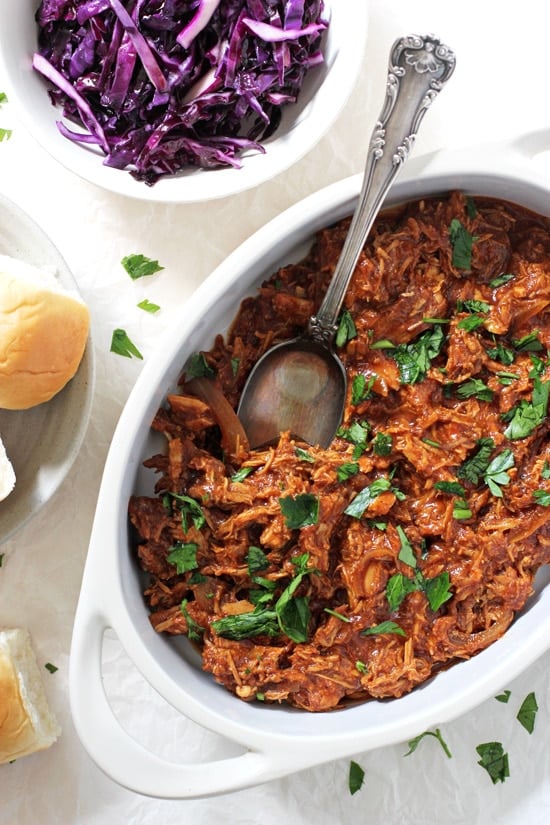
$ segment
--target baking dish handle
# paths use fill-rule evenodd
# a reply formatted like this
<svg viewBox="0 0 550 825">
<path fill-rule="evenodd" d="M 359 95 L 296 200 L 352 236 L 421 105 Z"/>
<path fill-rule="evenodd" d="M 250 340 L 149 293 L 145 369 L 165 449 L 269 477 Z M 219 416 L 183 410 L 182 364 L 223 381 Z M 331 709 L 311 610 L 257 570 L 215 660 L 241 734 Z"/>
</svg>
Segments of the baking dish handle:
<svg viewBox="0 0 550 825">
<path fill-rule="evenodd" d="M 209 762 L 179 764 L 162 758 L 150 752 L 123 729 L 110 707 L 103 684 L 101 665 L 103 637 L 110 624 L 98 611 L 90 611 L 84 622 L 82 615 L 75 625 L 70 657 L 71 708 L 74 724 L 83 745 L 96 764 L 111 778 L 128 789 L 147 796 L 169 799 L 195 798 L 233 791 L 265 782 L 286 771 L 277 769 L 274 761 L 262 753 L 249 750 L 240 755 Z"/>
</svg>

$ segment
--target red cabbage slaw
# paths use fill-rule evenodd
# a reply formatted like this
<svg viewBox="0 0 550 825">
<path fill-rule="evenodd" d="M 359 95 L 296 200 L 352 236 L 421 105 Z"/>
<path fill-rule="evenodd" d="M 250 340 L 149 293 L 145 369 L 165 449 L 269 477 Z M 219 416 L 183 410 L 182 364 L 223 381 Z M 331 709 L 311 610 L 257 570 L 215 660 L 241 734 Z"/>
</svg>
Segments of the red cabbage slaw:
<svg viewBox="0 0 550 825">
<path fill-rule="evenodd" d="M 60 120 L 56 126 L 67 139 L 99 149 L 107 166 L 128 171 L 135 178 L 149 185 L 190 167 L 240 167 L 246 151 L 265 152 L 262 144 L 280 125 L 282 107 L 296 102 L 308 69 L 322 63 L 321 38 L 327 27 L 323 0 L 42 0 L 36 13 L 38 44 L 32 67 L 47 79 L 51 99 L 72 127 Z"/>
</svg>

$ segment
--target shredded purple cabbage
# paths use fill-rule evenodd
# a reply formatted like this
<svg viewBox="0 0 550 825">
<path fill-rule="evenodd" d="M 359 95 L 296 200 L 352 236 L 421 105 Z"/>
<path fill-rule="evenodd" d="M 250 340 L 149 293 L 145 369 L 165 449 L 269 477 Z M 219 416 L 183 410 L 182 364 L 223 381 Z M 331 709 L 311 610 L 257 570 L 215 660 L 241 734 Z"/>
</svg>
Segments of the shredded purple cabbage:
<svg viewBox="0 0 550 825">
<path fill-rule="evenodd" d="M 38 46 L 33 63 L 35 70 L 46 78 L 52 102 L 61 108 L 63 116 L 77 128 L 58 122 L 59 131 L 70 140 L 98 147 L 105 154 L 104 164 L 126 171 L 149 185 L 189 167 L 240 166 L 243 153 L 250 151 L 265 152 L 262 142 L 275 132 L 281 121 L 281 107 L 296 102 L 308 69 L 322 62 L 321 37 L 328 24 L 323 17 L 324 0 L 42 0 L 37 12 Z"/>
</svg>

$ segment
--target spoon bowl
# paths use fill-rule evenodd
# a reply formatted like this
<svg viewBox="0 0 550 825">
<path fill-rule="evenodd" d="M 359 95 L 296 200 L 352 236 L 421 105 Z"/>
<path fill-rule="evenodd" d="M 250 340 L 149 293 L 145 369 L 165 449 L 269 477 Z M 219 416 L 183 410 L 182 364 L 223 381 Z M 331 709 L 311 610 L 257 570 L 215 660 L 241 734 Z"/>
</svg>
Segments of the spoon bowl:
<svg viewBox="0 0 550 825">
<path fill-rule="evenodd" d="M 313 445 L 328 448 L 342 419 L 347 389 L 346 371 L 334 348 L 339 314 L 356 265 L 370 230 L 394 178 L 410 154 L 420 124 L 425 113 L 454 70 L 455 57 L 453 52 L 432 35 L 422 37 L 410 35 L 396 40 L 391 49 L 384 105 L 371 137 L 361 192 L 342 251 L 323 301 L 316 315 L 311 318 L 306 332 L 296 339 L 278 344 L 266 352 L 250 373 L 240 399 L 238 414 L 252 448 L 263 446 L 277 440 L 281 432 L 289 431 L 295 437 Z"/>
</svg>

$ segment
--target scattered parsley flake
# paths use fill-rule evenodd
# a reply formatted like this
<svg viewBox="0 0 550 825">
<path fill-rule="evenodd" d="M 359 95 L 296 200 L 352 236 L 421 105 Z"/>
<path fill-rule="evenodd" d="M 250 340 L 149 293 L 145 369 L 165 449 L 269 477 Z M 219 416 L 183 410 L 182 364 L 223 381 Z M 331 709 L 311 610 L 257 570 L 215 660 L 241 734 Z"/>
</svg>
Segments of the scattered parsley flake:
<svg viewBox="0 0 550 825">
<path fill-rule="evenodd" d="M 439 728 L 436 728 L 435 731 L 425 731 L 407 742 L 409 749 L 403 756 L 409 756 L 415 751 L 422 740 L 429 736 L 433 737 L 438 741 L 447 757 L 448 759 L 452 758 L 452 754 L 448 746 L 443 737 Z"/>
<path fill-rule="evenodd" d="M 356 462 L 346 462 L 338 467 L 336 470 L 337 480 L 340 482 L 347 480 L 355 475 L 359 472 L 359 464 Z"/>
<path fill-rule="evenodd" d="M 384 457 L 388 456 L 391 454 L 393 443 L 392 435 L 378 431 L 376 434 L 372 442 L 372 448 L 374 453 L 379 456 Z"/>
<path fill-rule="evenodd" d="M 504 434 L 509 440 L 518 440 L 528 436 L 543 422 L 547 415 L 550 387 L 550 381 L 543 382 L 536 376 L 533 385 L 532 401 L 523 399 L 504 416 L 504 420 L 509 422 Z"/>
<path fill-rule="evenodd" d="M 363 785 L 364 781 L 365 773 L 364 769 L 355 761 L 351 759 L 349 767 L 348 784 L 350 794 L 352 795 L 359 791 Z"/>
<path fill-rule="evenodd" d="M 118 328 L 113 331 L 112 336 L 110 351 L 121 356 L 130 358 L 133 356 L 141 360 L 144 360 L 142 354 L 131 340 L 125 330 Z"/>
<path fill-rule="evenodd" d="M 137 307 L 151 314 L 157 313 L 162 308 L 158 304 L 151 302 L 147 299 L 144 299 L 137 304 Z"/>
<path fill-rule="evenodd" d="M 295 452 L 296 457 L 300 460 L 310 463 L 315 463 L 315 458 L 309 452 L 300 447 L 296 447 Z"/>
<path fill-rule="evenodd" d="M 534 692 L 531 692 L 526 696 L 521 705 L 516 718 L 529 734 L 532 734 L 534 728 L 538 706 Z"/>
<path fill-rule="evenodd" d="M 160 266 L 158 261 L 140 254 L 131 254 L 122 258 L 121 263 L 123 267 L 132 280 L 136 280 L 142 277 L 148 276 L 164 269 L 164 267 Z"/>
<path fill-rule="evenodd" d="M 364 375 L 359 374 L 353 377 L 351 392 L 351 402 L 353 405 L 357 405 L 370 398 L 371 394 L 372 388 L 376 380 L 376 375 L 370 376 L 368 380 Z"/>
<path fill-rule="evenodd" d="M 538 337 L 539 333 L 538 329 L 518 339 L 514 339 L 512 343 L 517 352 L 533 352 L 542 351 L 544 348 Z"/>
<path fill-rule="evenodd" d="M 535 501 L 538 505 L 546 507 L 550 507 L 550 492 L 542 489 L 533 491 L 533 497 Z"/>
<path fill-rule="evenodd" d="M 47 662 L 44 666 L 47 671 L 52 674 L 58 671 L 58 667 L 53 664 L 49 662 Z"/>
<path fill-rule="evenodd" d="M 327 607 L 325 607 L 324 612 L 338 619 L 343 622 L 348 623 L 352 620 L 349 617 L 337 611 Z"/>
<path fill-rule="evenodd" d="M 269 560 L 263 550 L 259 547 L 252 545 L 248 549 L 246 558 L 249 574 L 253 575 L 268 568 L 269 566 Z"/>
<path fill-rule="evenodd" d="M 490 457 L 495 445 L 492 438 L 487 437 L 478 440 L 477 444 L 478 450 L 476 454 L 465 461 L 457 471 L 457 476 L 462 479 L 471 483 L 477 485 L 480 477 L 484 474 L 488 467 L 490 462 Z"/>
<path fill-rule="evenodd" d="M 515 278 L 515 275 L 511 273 L 507 273 L 499 276 L 493 279 L 489 282 L 489 286 L 493 289 L 497 288 L 507 283 Z"/>
<path fill-rule="evenodd" d="M 204 632 L 204 628 L 195 621 L 189 613 L 187 609 L 188 600 L 184 598 L 180 604 L 180 611 L 186 620 L 187 628 L 187 635 L 190 641 L 200 641 Z"/>
<path fill-rule="evenodd" d="M 256 468 L 251 466 L 242 467 L 231 476 L 230 480 L 232 483 L 236 483 L 244 481 L 249 475 L 253 473 Z"/>
<path fill-rule="evenodd" d="M 511 694 L 511 690 L 506 689 L 508 690 L 504 690 L 501 694 L 496 695 L 494 698 L 498 701 L 502 703 L 507 704 L 510 698 Z"/>
<path fill-rule="evenodd" d="M 510 477 L 507 471 L 515 466 L 515 461 L 513 453 L 510 449 L 506 449 L 496 456 L 488 465 L 483 477 L 492 494 L 497 497 L 502 498 L 502 493 L 501 486 L 507 486 L 510 482 Z"/>
<path fill-rule="evenodd" d="M 476 748 L 477 753 L 481 758 L 477 763 L 487 771 L 493 783 L 504 782 L 510 775 L 508 754 L 504 752 L 503 745 L 499 742 L 494 741 L 480 744 Z"/>
<path fill-rule="evenodd" d="M 493 400 L 494 392 L 480 379 L 472 378 L 459 385 L 456 390 L 456 395 L 460 398 L 466 399 L 472 397 L 473 397 L 479 400 L 490 402 Z"/>
</svg>

